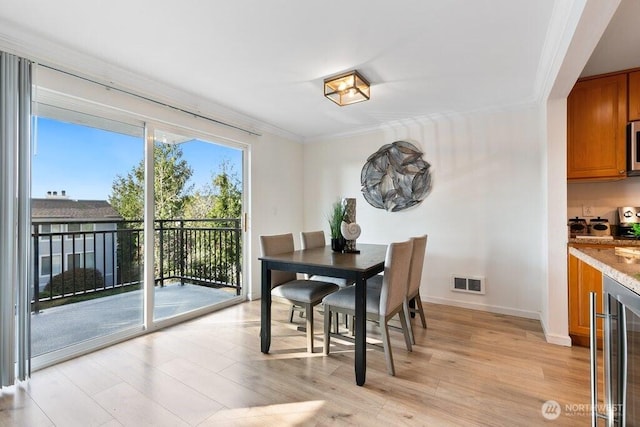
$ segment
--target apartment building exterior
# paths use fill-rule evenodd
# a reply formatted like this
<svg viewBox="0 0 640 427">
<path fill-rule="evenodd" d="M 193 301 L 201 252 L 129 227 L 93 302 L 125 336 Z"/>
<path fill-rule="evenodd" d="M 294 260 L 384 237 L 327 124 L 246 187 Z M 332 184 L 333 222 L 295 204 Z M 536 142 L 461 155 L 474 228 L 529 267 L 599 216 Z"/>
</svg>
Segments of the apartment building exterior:
<svg viewBox="0 0 640 427">
<path fill-rule="evenodd" d="M 34 267 L 39 289 L 42 290 L 55 275 L 76 268 L 94 268 L 101 272 L 106 286 L 113 285 L 116 279 L 117 255 L 117 230 L 118 222 L 124 220 L 106 200 L 73 200 L 65 192 L 49 191 L 45 198 L 32 198 L 32 233 L 34 240 Z"/>
</svg>

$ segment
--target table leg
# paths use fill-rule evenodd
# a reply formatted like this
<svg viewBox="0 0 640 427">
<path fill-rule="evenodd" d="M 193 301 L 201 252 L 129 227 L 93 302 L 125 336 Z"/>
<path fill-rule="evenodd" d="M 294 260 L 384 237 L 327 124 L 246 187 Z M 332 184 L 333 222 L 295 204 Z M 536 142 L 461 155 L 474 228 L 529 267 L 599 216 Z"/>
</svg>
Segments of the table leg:
<svg viewBox="0 0 640 427">
<path fill-rule="evenodd" d="M 355 284 L 356 288 L 355 317 L 352 321 L 355 321 L 355 367 L 356 383 L 360 386 L 364 385 L 366 376 L 366 279 L 363 277 L 358 277 Z"/>
<path fill-rule="evenodd" d="M 267 268 L 267 264 L 262 260 L 261 289 L 261 328 L 260 332 L 261 340 L 261 350 L 264 354 L 269 353 L 271 337 L 271 291 L 270 287 L 271 279 L 271 270 Z"/>
</svg>

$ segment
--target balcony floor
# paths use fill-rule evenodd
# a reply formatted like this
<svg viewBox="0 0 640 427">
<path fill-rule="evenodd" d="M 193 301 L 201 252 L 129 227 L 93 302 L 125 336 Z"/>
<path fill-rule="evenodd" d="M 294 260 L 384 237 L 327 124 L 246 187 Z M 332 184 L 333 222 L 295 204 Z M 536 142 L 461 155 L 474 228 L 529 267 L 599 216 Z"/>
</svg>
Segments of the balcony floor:
<svg viewBox="0 0 640 427">
<path fill-rule="evenodd" d="M 81 342 L 142 324 L 142 289 L 121 294 L 49 308 L 31 316 L 31 329 L 32 355 L 37 356 Z M 189 284 L 174 283 L 155 288 L 155 304 L 154 319 L 162 319 L 228 300 L 236 296 L 234 289 L 218 289 Z"/>
</svg>

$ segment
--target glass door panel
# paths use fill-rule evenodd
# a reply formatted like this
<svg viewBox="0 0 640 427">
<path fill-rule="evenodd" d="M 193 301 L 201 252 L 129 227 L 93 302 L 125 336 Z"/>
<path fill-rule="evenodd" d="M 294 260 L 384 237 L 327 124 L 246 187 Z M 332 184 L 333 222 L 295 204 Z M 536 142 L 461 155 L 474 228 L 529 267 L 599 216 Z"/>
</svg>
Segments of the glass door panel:
<svg viewBox="0 0 640 427">
<path fill-rule="evenodd" d="M 241 295 L 242 249 L 241 215 L 242 211 L 242 150 L 169 131 L 155 129 L 153 133 L 154 137 L 153 155 L 154 161 L 154 274 L 153 317 L 154 321 L 170 318 L 229 301 Z"/>
<path fill-rule="evenodd" d="M 142 328 L 143 321 L 142 286 L 142 214 L 133 207 L 141 205 L 145 178 L 135 173 L 143 166 L 143 128 L 75 111 L 48 106 L 41 106 L 41 116 L 37 118 L 36 146 L 32 162 L 32 235 L 34 276 L 31 327 L 32 356 L 37 357 L 78 345 L 91 346 L 90 341 L 133 328 Z"/>
</svg>

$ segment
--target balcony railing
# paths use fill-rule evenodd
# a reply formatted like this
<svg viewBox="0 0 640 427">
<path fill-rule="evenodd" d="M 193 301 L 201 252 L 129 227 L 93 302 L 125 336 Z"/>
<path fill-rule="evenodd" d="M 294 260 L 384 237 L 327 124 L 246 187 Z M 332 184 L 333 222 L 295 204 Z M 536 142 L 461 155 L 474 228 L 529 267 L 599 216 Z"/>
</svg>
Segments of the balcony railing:
<svg viewBox="0 0 640 427">
<path fill-rule="evenodd" d="M 32 225 L 34 278 L 32 308 L 37 313 L 39 302 L 139 285 L 143 276 L 144 231 L 142 221 L 100 221 L 67 222 L 33 221 Z M 154 251 L 155 267 L 155 285 L 164 286 L 167 281 L 194 284 L 209 287 L 234 289 L 238 296 L 241 292 L 241 232 L 239 219 L 173 219 L 155 221 Z"/>
</svg>

